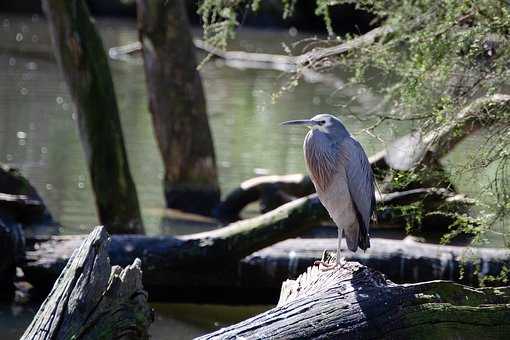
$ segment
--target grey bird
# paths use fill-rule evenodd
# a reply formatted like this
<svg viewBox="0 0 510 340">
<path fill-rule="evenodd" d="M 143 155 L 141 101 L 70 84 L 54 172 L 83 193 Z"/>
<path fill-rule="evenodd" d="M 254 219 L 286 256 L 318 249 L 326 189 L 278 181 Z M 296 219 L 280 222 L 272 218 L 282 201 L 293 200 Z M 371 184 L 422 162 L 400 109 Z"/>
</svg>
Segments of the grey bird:
<svg viewBox="0 0 510 340">
<path fill-rule="evenodd" d="M 345 236 L 348 248 L 354 252 L 359 248 L 365 250 L 370 247 L 369 226 L 375 207 L 374 177 L 368 158 L 361 145 L 348 131 L 339 119 L 329 114 L 319 114 L 308 120 L 296 120 L 284 122 L 281 125 L 304 125 L 310 128 L 304 140 L 304 155 L 307 168 L 319 198 L 338 228 L 338 244 L 336 265 L 343 266 L 344 260 L 341 255 L 342 231 Z M 319 260 L 317 263 L 329 266 Z"/>
</svg>

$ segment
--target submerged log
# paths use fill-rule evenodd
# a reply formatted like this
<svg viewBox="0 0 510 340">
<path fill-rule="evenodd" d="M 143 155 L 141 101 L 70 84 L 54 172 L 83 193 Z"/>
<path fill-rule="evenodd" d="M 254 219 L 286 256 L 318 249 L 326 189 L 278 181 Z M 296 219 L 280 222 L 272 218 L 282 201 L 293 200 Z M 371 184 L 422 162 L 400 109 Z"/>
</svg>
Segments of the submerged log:
<svg viewBox="0 0 510 340">
<path fill-rule="evenodd" d="M 5 217 L 0 217 L 0 301 L 11 301 L 14 297 L 14 290 L 15 292 L 14 282 L 16 274 L 16 267 L 23 265 L 25 253 L 24 252 L 24 237 L 21 225 L 11 218 L 3 216 Z"/>
<path fill-rule="evenodd" d="M 8 166 L 0 164 L 0 218 L 11 219 L 21 224 L 25 235 L 29 237 L 33 235 L 55 235 L 59 233 L 60 225 L 55 221 L 35 188 L 30 183 L 20 172 L 19 170 Z"/>
<path fill-rule="evenodd" d="M 53 43 L 58 61 L 77 111 L 79 131 L 90 175 L 100 222 L 112 233 L 144 233 L 143 223 L 140 212 L 136 190 L 129 168 L 114 87 L 107 59 L 100 36 L 95 27 L 84 0 L 43 0 L 43 8 L 48 20 Z"/>
<path fill-rule="evenodd" d="M 79 248 L 75 250 L 49 295 L 42 305 L 21 339 L 31 340 L 62 339 L 149 339 L 148 328 L 153 319 L 152 310 L 147 302 L 147 293 L 143 290 L 141 264 L 139 259 L 135 259 L 132 264 L 123 269 L 117 266 L 111 267 L 107 252 L 108 244 L 108 236 L 103 227 L 97 227 L 83 242 Z"/>
<path fill-rule="evenodd" d="M 342 269 L 322 271 L 312 266 L 295 280 L 290 280 L 283 283 L 279 303 L 275 308 L 237 324 L 198 338 L 203 340 L 208 339 L 267 338 L 276 339 L 418 339 L 505 339 L 510 331 L 510 287 L 488 288 L 477 289 L 445 281 L 434 281 L 415 284 L 397 285 L 388 280 L 380 273 L 372 270 L 356 262 L 347 262 Z"/>
</svg>

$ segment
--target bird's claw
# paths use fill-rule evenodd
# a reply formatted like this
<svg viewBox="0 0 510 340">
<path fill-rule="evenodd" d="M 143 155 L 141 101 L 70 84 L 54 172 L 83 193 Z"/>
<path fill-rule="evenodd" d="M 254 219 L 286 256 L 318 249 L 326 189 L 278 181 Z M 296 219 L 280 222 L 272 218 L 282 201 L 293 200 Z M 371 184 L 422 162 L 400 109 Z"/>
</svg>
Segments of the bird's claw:
<svg viewBox="0 0 510 340">
<path fill-rule="evenodd" d="M 324 262 L 326 261 L 320 260 L 314 261 L 314 266 L 318 266 L 320 271 L 328 271 L 334 269 L 341 269 L 346 263 L 345 257 L 341 257 L 340 259 L 333 263 L 329 262 Z"/>
</svg>

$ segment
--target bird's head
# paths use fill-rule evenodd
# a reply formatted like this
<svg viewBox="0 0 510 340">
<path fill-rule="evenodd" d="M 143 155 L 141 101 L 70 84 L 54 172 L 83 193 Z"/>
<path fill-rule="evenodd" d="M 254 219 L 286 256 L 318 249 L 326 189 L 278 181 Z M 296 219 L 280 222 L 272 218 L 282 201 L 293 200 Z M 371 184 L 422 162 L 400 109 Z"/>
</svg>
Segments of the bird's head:
<svg viewBox="0 0 510 340">
<path fill-rule="evenodd" d="M 319 114 L 309 119 L 299 120 L 295 120 L 287 121 L 280 124 L 285 126 L 292 125 L 303 125 L 308 127 L 314 132 L 316 132 L 324 134 L 331 138 L 337 139 L 346 137 L 350 135 L 346 128 L 340 120 L 334 116 L 329 114 Z"/>
</svg>

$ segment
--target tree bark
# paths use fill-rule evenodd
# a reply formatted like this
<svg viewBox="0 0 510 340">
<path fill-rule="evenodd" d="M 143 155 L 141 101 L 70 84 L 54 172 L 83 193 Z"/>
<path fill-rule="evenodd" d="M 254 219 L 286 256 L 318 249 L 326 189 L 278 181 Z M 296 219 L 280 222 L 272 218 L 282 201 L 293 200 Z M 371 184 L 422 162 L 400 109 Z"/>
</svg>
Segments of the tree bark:
<svg viewBox="0 0 510 340">
<path fill-rule="evenodd" d="M 74 252 L 49 295 L 42 305 L 21 339 L 39 340 L 48 339 L 149 339 L 148 328 L 153 319 L 152 310 L 147 302 L 147 293 L 143 290 L 141 264 L 139 259 L 135 259 L 132 264 L 123 269 L 117 266 L 111 267 L 107 252 L 109 237 L 103 227 L 97 227 Z"/>
<path fill-rule="evenodd" d="M 144 233 L 135 185 L 130 174 L 116 98 L 108 62 L 101 39 L 92 21 L 84 0 L 43 0 L 43 7 L 49 22 L 52 38 L 58 61 L 64 75 L 78 114 L 78 126 L 89 170 L 100 222 L 105 226 L 110 233 Z"/>
<path fill-rule="evenodd" d="M 213 142 L 208 122 L 205 99 L 199 73 L 196 69 L 196 63 L 191 32 L 183 0 L 166 1 L 160 0 L 137 0 L 139 37 L 142 44 L 145 71 L 149 96 L 149 104 L 157 141 L 162 155 L 165 169 L 164 185 L 167 207 L 205 215 L 210 215 L 220 199 L 220 194 Z"/>
<path fill-rule="evenodd" d="M 434 281 L 422 283 L 398 285 L 386 280 L 384 276 L 356 262 L 347 262 L 342 269 L 322 271 L 315 267 L 310 268 L 295 280 L 289 280 L 283 283 L 279 303 L 275 308 L 232 326 L 221 329 L 197 339 L 258 339 L 262 338 L 281 339 L 480 339 L 505 339 L 510 331 L 510 325 L 507 321 L 510 317 L 510 287 L 476 289 L 446 281 Z"/>
</svg>

